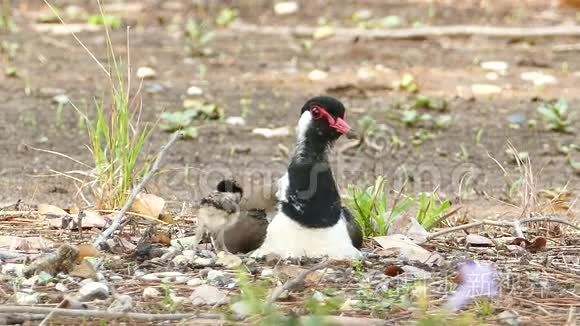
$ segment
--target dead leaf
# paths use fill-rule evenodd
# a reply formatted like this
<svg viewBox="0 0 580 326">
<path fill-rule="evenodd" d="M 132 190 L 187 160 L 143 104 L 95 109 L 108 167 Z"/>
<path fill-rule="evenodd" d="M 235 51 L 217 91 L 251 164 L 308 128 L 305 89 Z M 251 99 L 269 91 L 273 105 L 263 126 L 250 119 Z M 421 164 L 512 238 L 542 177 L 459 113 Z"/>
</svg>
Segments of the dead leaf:
<svg viewBox="0 0 580 326">
<path fill-rule="evenodd" d="M 72 270 L 69 274 L 70 276 L 83 278 L 84 279 L 97 279 L 97 274 L 95 269 L 93 265 L 87 260 L 82 260 L 79 264 L 75 264 Z"/>
<path fill-rule="evenodd" d="M 86 210 L 82 212 L 85 214 L 82 218 L 81 223 L 82 228 L 104 228 L 110 222 L 107 218 L 101 215 L 97 212 L 92 210 Z M 74 229 L 78 229 L 78 218 L 73 222 L 77 222 Z"/>
<path fill-rule="evenodd" d="M 300 267 L 295 265 L 278 265 L 274 270 L 273 275 L 284 282 L 290 279 L 294 279 L 306 270 L 306 269 Z M 316 273 L 311 273 L 306 276 L 305 281 L 309 283 L 318 283 L 324 274 L 314 272 Z"/>
<path fill-rule="evenodd" d="M 50 240 L 46 239 L 42 237 L 28 237 L 6 236 L 0 236 L 0 248 L 6 249 L 12 251 L 12 250 L 27 251 L 36 251 L 48 249 L 54 247 L 54 242 Z"/>
<path fill-rule="evenodd" d="M 163 213 L 158 219 L 168 224 L 173 224 L 175 223 L 174 218 L 171 214 L 167 213 Z"/>
<path fill-rule="evenodd" d="M 158 243 L 163 244 L 167 246 L 170 246 L 171 244 L 171 237 L 168 233 L 161 230 L 157 230 L 157 232 L 150 238 L 150 242 L 153 243 Z"/>
<path fill-rule="evenodd" d="M 543 237 L 538 237 L 531 242 L 531 244 L 527 246 L 527 250 L 531 252 L 531 253 L 535 253 L 544 250 L 547 244 L 547 239 Z"/>
<path fill-rule="evenodd" d="M 394 252 L 398 254 L 399 258 L 408 261 L 417 261 L 431 266 L 436 265 L 440 265 L 443 261 L 443 257 L 435 252 L 430 252 L 427 250 L 416 244 L 405 235 L 397 234 L 392 235 L 382 236 L 373 238 L 384 250 L 377 252 L 381 255 L 388 255 Z"/>
<path fill-rule="evenodd" d="M 64 216 L 69 215 L 66 211 L 56 206 L 48 204 L 39 204 L 37 210 L 39 214 L 43 215 L 47 215 Z"/>
<path fill-rule="evenodd" d="M 404 235 L 408 237 L 416 243 L 424 243 L 426 240 L 429 234 L 420 223 L 419 224 L 414 216 L 408 215 L 403 215 L 398 218 L 393 222 L 389 228 L 388 234 L 391 235 L 396 234 L 400 234 Z"/>
<path fill-rule="evenodd" d="M 100 255 L 102 255 L 101 254 L 96 247 L 95 247 L 91 244 L 79 244 L 77 248 L 79 251 L 79 256 L 76 263 L 80 263 L 86 257 L 96 257 Z"/>
<path fill-rule="evenodd" d="M 392 277 L 394 277 L 404 272 L 402 268 L 399 266 L 392 264 L 387 266 L 386 267 L 384 271 L 385 275 Z"/>
<path fill-rule="evenodd" d="M 512 243 L 514 245 L 516 245 L 524 248 L 530 252 L 531 253 L 536 253 L 545 249 L 547 242 L 546 238 L 542 237 L 535 238 L 534 240 L 530 242 L 530 241 L 524 238 L 517 237 L 519 238 L 514 239 Z"/>
<path fill-rule="evenodd" d="M 480 235 L 474 234 L 468 234 L 465 239 L 465 243 L 470 246 L 477 247 L 489 247 L 494 246 L 494 244 L 492 240 L 486 237 Z"/>
<path fill-rule="evenodd" d="M 140 194 L 135 201 L 132 206 L 132 211 L 136 213 L 158 219 L 162 211 L 166 201 L 162 198 L 153 194 Z"/>
</svg>

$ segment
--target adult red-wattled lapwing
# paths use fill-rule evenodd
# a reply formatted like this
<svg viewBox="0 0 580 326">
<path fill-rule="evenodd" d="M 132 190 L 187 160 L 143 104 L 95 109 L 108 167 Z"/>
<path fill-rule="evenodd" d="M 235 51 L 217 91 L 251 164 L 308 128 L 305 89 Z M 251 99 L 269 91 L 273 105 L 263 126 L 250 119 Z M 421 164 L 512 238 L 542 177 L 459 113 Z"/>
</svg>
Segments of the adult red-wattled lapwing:
<svg viewBox="0 0 580 326">
<path fill-rule="evenodd" d="M 351 128 L 344 119 L 345 109 L 342 103 L 335 98 L 322 96 L 309 99 L 302 108 L 297 128 L 297 140 L 295 152 L 285 175 L 280 181 L 277 195 L 279 202 L 278 211 L 268 226 L 266 236 L 261 246 L 251 255 L 257 257 L 271 253 L 286 257 L 313 257 L 326 256 L 338 258 L 355 257 L 360 255 L 359 249 L 362 243 L 362 234 L 351 213 L 342 205 L 337 187 L 329 162 L 329 151 L 339 136 L 351 133 Z"/>
</svg>

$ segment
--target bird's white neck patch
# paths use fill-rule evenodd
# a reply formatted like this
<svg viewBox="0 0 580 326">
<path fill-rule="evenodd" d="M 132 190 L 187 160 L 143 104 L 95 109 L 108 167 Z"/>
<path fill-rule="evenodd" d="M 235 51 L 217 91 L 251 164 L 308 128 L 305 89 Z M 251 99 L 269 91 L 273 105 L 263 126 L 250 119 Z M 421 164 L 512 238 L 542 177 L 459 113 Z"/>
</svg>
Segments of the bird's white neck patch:
<svg viewBox="0 0 580 326">
<path fill-rule="evenodd" d="M 312 122 L 312 116 L 310 112 L 309 111 L 305 111 L 301 116 L 298 123 L 297 128 L 297 139 L 298 143 L 299 143 L 303 142 L 306 137 L 307 130 L 308 130 Z"/>
</svg>

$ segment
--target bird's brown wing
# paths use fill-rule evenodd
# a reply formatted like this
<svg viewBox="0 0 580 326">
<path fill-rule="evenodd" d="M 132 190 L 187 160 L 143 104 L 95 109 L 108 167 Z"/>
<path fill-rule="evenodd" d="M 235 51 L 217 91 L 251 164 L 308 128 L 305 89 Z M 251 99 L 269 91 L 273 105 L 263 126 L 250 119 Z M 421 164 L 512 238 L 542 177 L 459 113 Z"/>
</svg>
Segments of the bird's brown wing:
<svg viewBox="0 0 580 326">
<path fill-rule="evenodd" d="M 233 253 L 247 253 L 260 247 L 265 239 L 268 224 L 263 211 L 258 210 L 250 211 L 244 211 L 236 223 L 228 228 L 225 232 L 224 236 L 227 249 Z"/>
<path fill-rule="evenodd" d="M 342 215 L 345 219 L 347 226 L 347 230 L 352 242 L 353 246 L 358 249 L 362 248 L 363 239 L 363 235 L 360 227 L 353 214 L 349 208 L 342 206 L 341 211 Z"/>
<path fill-rule="evenodd" d="M 240 195 L 237 193 L 214 192 L 205 197 L 201 201 L 201 206 L 211 206 L 217 209 L 223 210 L 229 213 L 233 213 L 239 210 Z"/>
</svg>

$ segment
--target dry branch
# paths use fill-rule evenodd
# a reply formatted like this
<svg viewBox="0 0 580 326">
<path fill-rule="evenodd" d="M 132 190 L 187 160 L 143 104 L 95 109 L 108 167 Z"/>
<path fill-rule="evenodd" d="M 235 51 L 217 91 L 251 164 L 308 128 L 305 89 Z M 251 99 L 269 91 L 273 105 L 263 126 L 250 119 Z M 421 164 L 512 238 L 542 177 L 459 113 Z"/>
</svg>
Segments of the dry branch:
<svg viewBox="0 0 580 326">
<path fill-rule="evenodd" d="M 524 38 L 545 37 L 568 36 L 580 37 L 580 26 L 572 25 L 564 25 L 537 27 L 505 27 L 489 26 L 467 25 L 452 25 L 448 26 L 433 26 L 414 28 L 389 29 L 380 29 L 346 28 L 335 28 L 333 31 L 335 36 L 349 38 L 360 38 L 376 40 L 389 39 L 421 39 L 429 37 L 454 36 L 481 36 L 503 38 Z M 318 28 L 309 26 L 297 26 L 293 27 L 283 26 L 262 26 L 237 22 L 231 25 L 230 30 L 247 33 L 278 36 L 283 35 L 302 37 L 311 37 L 316 32 Z"/>
<path fill-rule="evenodd" d="M 175 132 L 167 143 L 161 149 L 150 170 L 140 183 L 134 188 L 122 209 L 116 214 L 114 219 L 109 227 L 101 233 L 101 235 L 92 244 L 99 249 L 107 239 L 121 226 L 121 222 L 126 213 L 130 208 L 137 197 L 159 169 L 162 160 L 167 150 L 174 144 L 176 140 L 182 137 L 181 132 Z"/>
<path fill-rule="evenodd" d="M 163 314 L 133 313 L 112 312 L 95 310 L 68 309 L 47 307 L 27 306 L 0 306 L 0 316 L 3 314 L 28 314 L 45 316 L 51 314 L 55 316 L 82 317 L 112 319 L 124 318 L 132 320 L 141 321 L 179 320 L 190 318 L 199 318 L 216 320 L 217 319 L 221 319 L 221 316 L 216 314 L 202 313 L 197 314 L 189 313 Z"/>
<path fill-rule="evenodd" d="M 537 217 L 529 218 L 517 221 L 493 220 L 483 220 L 476 222 L 470 223 L 449 228 L 436 232 L 432 233 L 427 237 L 427 241 L 431 240 L 440 236 L 459 231 L 477 227 L 487 225 L 493 226 L 508 227 L 514 228 L 515 232 L 518 237 L 523 237 L 521 229 L 521 224 L 524 224 L 538 222 L 551 222 L 563 224 L 571 227 L 577 230 L 580 230 L 580 227 L 577 226 L 559 217 L 551 216 L 546 216 L 544 217 Z"/>
<path fill-rule="evenodd" d="M 308 275 L 320 269 L 325 268 L 330 264 L 330 260 L 326 260 L 313 266 L 309 269 L 302 272 L 299 275 L 292 279 L 287 281 L 285 284 L 274 289 L 268 299 L 268 303 L 272 303 L 276 301 L 284 291 L 288 291 L 300 284 L 303 283 Z"/>
</svg>

